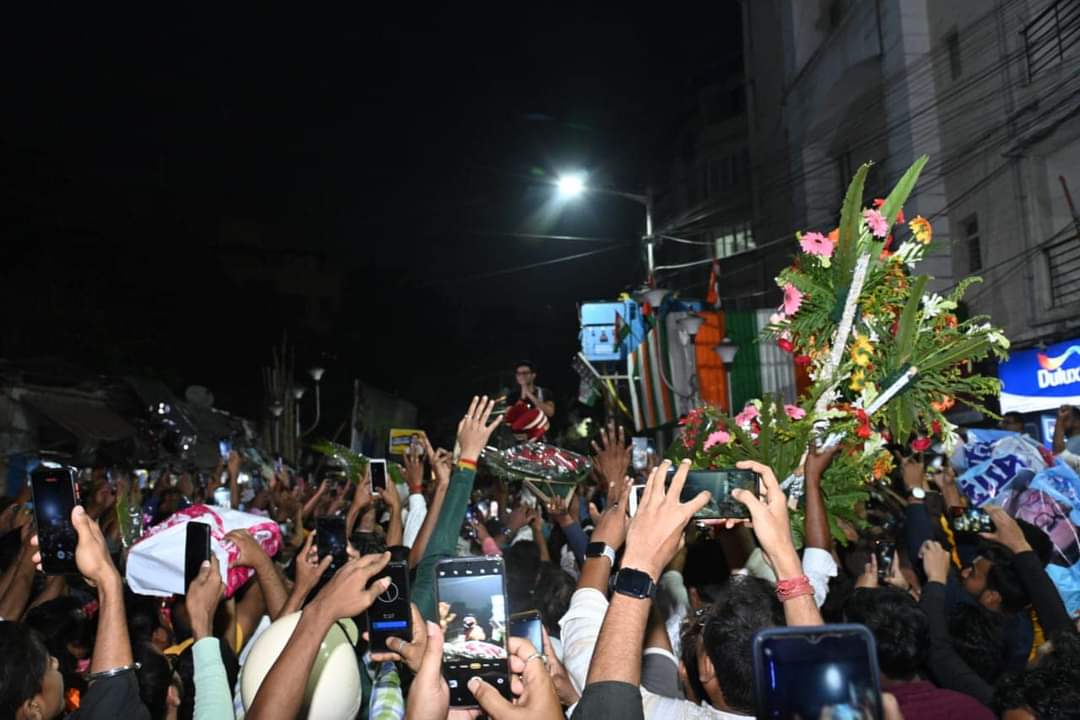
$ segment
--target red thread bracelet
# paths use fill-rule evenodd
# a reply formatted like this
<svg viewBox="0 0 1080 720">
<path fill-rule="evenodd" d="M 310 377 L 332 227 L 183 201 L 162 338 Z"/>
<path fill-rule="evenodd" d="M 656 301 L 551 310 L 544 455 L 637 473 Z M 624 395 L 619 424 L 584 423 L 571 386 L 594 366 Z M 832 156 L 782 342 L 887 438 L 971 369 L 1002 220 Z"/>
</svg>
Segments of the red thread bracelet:
<svg viewBox="0 0 1080 720">
<path fill-rule="evenodd" d="M 781 580 L 777 581 L 776 592 L 777 597 L 781 603 L 801 596 L 813 594 L 813 589 L 807 576 L 804 575 L 799 577 Z"/>
</svg>

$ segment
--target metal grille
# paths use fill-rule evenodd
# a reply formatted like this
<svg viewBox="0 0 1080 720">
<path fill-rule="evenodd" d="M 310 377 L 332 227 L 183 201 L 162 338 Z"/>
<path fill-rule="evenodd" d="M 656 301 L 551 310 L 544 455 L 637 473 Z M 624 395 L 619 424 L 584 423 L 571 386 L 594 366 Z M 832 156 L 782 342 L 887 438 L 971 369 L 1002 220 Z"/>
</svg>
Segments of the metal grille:
<svg viewBox="0 0 1080 720">
<path fill-rule="evenodd" d="M 1072 227 L 1058 234 L 1066 237 L 1051 241 L 1044 250 L 1049 270 L 1052 302 L 1054 306 L 1060 306 L 1080 300 L 1080 237 Z"/>
<path fill-rule="evenodd" d="M 1080 0 L 1056 0 L 1026 26 L 1021 32 L 1024 37 L 1029 80 L 1033 79 L 1042 71 L 1063 61 L 1066 51 L 1080 40 Z"/>
</svg>

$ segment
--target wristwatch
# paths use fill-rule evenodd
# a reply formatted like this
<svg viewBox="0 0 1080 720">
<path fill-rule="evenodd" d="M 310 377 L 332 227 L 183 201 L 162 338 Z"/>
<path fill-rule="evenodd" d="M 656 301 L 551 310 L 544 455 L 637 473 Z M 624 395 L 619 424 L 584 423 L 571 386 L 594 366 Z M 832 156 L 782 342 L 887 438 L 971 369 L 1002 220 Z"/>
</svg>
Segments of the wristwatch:
<svg viewBox="0 0 1080 720">
<path fill-rule="evenodd" d="M 637 599 L 652 599 L 656 592 L 656 585 L 648 573 L 632 568 L 625 567 L 620 569 L 615 578 L 614 587 L 614 592 Z"/>
<path fill-rule="evenodd" d="M 592 558 L 605 557 L 609 560 L 611 567 L 614 567 L 616 562 L 616 554 L 615 550 L 604 542 L 591 542 L 586 545 L 585 558 Z"/>
<path fill-rule="evenodd" d="M 908 493 L 910 497 L 916 500 L 924 500 L 927 494 L 925 489 L 921 487 L 916 486 L 909 488 Z"/>
</svg>

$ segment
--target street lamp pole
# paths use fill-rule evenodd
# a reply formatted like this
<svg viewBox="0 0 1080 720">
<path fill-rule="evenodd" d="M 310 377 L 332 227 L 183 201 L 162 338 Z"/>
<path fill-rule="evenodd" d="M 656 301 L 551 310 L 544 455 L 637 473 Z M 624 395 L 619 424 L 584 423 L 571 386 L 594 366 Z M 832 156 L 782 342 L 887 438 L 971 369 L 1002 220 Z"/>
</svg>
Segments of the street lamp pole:
<svg viewBox="0 0 1080 720">
<path fill-rule="evenodd" d="M 653 232 L 653 205 L 652 194 L 650 190 L 644 194 L 627 192 L 615 189 L 588 187 L 585 183 L 583 175 L 562 175 L 556 183 L 560 194 L 566 197 L 574 197 L 585 192 L 620 197 L 634 201 L 642 205 L 645 210 L 645 234 L 643 238 L 646 244 L 646 253 L 648 274 L 651 279 L 655 266 Z"/>
</svg>

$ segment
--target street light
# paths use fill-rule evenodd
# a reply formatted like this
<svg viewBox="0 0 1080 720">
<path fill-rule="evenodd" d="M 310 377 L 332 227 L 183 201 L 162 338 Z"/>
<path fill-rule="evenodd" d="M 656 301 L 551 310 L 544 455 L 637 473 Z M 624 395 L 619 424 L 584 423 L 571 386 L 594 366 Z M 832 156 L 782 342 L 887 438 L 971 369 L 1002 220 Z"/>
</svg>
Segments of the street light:
<svg viewBox="0 0 1080 720">
<path fill-rule="evenodd" d="M 587 192 L 620 197 L 632 200 L 644 206 L 645 210 L 645 233 L 643 238 L 646 242 L 647 254 L 647 267 L 651 278 L 655 265 L 654 259 L 653 226 L 652 222 L 653 206 L 651 194 L 640 194 L 605 188 L 590 187 L 585 184 L 585 175 L 581 173 L 568 173 L 559 176 L 555 183 L 558 190 L 559 195 L 565 198 L 574 198 Z"/>
<path fill-rule="evenodd" d="M 318 425 L 321 417 L 321 400 L 320 385 L 321 379 L 325 373 L 325 369 L 319 366 L 314 366 L 309 369 L 309 373 L 315 384 L 316 415 L 313 424 L 305 431 L 301 433 L 301 436 L 309 435 Z"/>
<path fill-rule="evenodd" d="M 686 365 L 689 376 L 689 386 L 692 405 L 696 408 L 701 404 L 699 394 L 695 360 L 693 356 L 696 347 L 695 338 L 704 322 L 701 316 L 694 314 L 688 314 L 676 321 L 679 328 L 679 338 L 683 348 Z"/>
<path fill-rule="evenodd" d="M 734 414 L 733 401 L 733 391 L 731 374 L 734 360 L 739 348 L 729 337 L 724 337 L 715 348 L 725 368 L 727 375 L 727 382 L 729 413 Z"/>
</svg>

